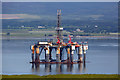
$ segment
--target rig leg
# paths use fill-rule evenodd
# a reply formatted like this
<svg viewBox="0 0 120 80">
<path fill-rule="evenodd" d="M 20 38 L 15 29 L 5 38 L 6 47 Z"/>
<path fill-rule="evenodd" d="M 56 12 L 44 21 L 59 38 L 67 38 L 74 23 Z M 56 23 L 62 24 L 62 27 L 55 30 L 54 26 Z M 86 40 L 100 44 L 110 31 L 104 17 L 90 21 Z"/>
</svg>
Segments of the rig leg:
<svg viewBox="0 0 120 80">
<path fill-rule="evenodd" d="M 67 60 L 69 64 L 70 61 L 70 48 L 67 48 Z"/>
<path fill-rule="evenodd" d="M 32 53 L 32 62 L 34 62 L 34 53 Z"/>
<path fill-rule="evenodd" d="M 31 46 L 32 54 L 32 62 L 36 61 L 34 59 L 34 52 L 35 48 L 34 50 L 34 45 Z"/>
<path fill-rule="evenodd" d="M 83 62 L 82 53 L 83 55 L 83 49 L 82 44 L 79 48 L 78 46 L 78 62 Z"/>
<path fill-rule="evenodd" d="M 46 54 L 46 62 L 50 62 L 49 58 L 49 54 Z"/>
<path fill-rule="evenodd" d="M 86 60 L 86 52 L 88 49 L 88 45 L 86 44 L 87 45 L 83 45 L 83 52 L 84 58 L 83 59 L 85 64 Z"/>
<path fill-rule="evenodd" d="M 73 50 L 71 54 L 70 55 L 70 59 L 72 63 L 73 61 L 74 57 L 73 59 L 74 55 L 73 56 L 74 52 Z"/>
<path fill-rule="evenodd" d="M 61 62 L 60 57 L 60 48 L 58 46 L 57 51 L 56 58 L 56 62 Z"/>
<path fill-rule="evenodd" d="M 62 53 L 63 49 L 60 49 L 60 59 L 62 62 Z"/>
<path fill-rule="evenodd" d="M 74 55 L 75 47 L 73 44 L 71 47 L 72 52 L 71 50 L 71 56 L 70 54 L 71 60 L 72 63 L 73 61 Z"/>
<path fill-rule="evenodd" d="M 50 50 L 48 45 L 45 50 L 45 56 L 46 54 L 45 60 L 46 62 L 50 62 L 49 57 L 50 55 L 49 54 Z"/>
<path fill-rule="evenodd" d="M 36 55 L 35 62 L 40 62 L 39 55 L 39 51 L 40 53 L 39 48 L 38 46 L 36 49 Z"/>
<path fill-rule="evenodd" d="M 52 60 L 52 56 L 51 51 L 52 53 L 52 48 L 50 48 L 49 56 L 50 62 Z"/>
</svg>

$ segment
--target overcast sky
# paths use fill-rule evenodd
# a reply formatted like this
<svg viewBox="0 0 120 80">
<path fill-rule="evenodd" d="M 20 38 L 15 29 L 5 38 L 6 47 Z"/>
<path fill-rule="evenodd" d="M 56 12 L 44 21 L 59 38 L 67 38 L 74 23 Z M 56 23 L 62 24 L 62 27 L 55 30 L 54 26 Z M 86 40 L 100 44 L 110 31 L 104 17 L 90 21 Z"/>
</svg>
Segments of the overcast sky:
<svg viewBox="0 0 120 80">
<path fill-rule="evenodd" d="M 0 0 L 0 1 L 5 2 L 116 2 L 120 1 L 120 0 Z"/>
</svg>

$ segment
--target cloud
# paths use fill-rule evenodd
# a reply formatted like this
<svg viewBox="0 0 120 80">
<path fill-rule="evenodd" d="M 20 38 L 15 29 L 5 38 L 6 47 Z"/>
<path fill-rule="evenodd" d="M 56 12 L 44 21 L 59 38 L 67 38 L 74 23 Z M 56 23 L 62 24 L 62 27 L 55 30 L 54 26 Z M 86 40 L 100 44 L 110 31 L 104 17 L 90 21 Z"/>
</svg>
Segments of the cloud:
<svg viewBox="0 0 120 80">
<path fill-rule="evenodd" d="M 2 17 L 1 16 L 0 18 L 1 19 L 40 19 L 40 16 L 36 15 L 24 14 L 4 14 L 0 14 L 0 16 L 2 15 Z"/>
<path fill-rule="evenodd" d="M 89 15 L 85 17 L 87 17 L 92 18 L 96 20 L 102 17 L 104 17 L 104 15 Z"/>
</svg>

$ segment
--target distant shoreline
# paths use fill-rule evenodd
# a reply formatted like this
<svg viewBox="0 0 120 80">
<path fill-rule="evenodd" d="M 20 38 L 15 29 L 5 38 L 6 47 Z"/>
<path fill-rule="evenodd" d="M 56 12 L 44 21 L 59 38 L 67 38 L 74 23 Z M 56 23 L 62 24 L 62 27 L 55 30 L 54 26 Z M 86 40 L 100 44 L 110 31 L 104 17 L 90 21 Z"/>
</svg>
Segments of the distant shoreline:
<svg viewBox="0 0 120 80">
<path fill-rule="evenodd" d="M 78 37 L 74 37 L 74 39 L 119 39 L 119 37 L 117 36 L 76 36 Z M 14 36 L 2 36 L 2 38 L 0 38 L 1 39 L 54 39 L 56 37 L 34 37 L 32 36 L 33 37 L 28 36 L 30 37 L 26 37 Z M 63 37 L 64 39 L 68 39 L 68 37 Z"/>
</svg>

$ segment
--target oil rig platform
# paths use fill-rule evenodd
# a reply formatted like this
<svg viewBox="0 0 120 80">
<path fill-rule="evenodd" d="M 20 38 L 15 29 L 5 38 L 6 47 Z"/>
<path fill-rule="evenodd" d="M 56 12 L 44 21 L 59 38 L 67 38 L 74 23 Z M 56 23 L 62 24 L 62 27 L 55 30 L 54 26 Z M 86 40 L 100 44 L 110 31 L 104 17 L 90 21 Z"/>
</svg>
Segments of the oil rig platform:
<svg viewBox="0 0 120 80">
<path fill-rule="evenodd" d="M 73 42 L 71 41 L 71 37 L 69 34 L 69 38 L 68 43 L 63 42 L 63 40 L 62 33 L 63 29 L 60 24 L 61 12 L 60 8 L 58 11 L 57 9 L 57 27 L 55 29 L 57 33 L 56 39 L 57 39 L 56 43 L 55 43 L 48 41 L 43 41 L 45 42 L 38 41 L 37 44 L 31 45 L 32 57 L 32 62 L 29 63 L 35 63 L 44 64 L 48 63 L 53 64 L 74 64 L 81 63 L 85 62 L 86 56 L 86 51 L 88 50 L 88 46 L 87 42 L 83 42 L 79 43 L 77 42 Z M 64 60 L 62 59 L 63 53 L 63 50 L 66 50 L 66 53 L 64 53 L 65 54 L 67 54 L 67 59 Z M 55 49 L 56 53 L 56 59 L 52 59 L 52 53 L 53 55 L 52 50 Z M 46 52 L 43 54 L 45 54 L 45 58 L 46 59 L 42 60 L 40 58 L 42 51 Z M 75 50 L 78 56 L 78 59 L 76 60 L 74 60 L 74 57 L 73 57 L 75 53 Z"/>
</svg>

